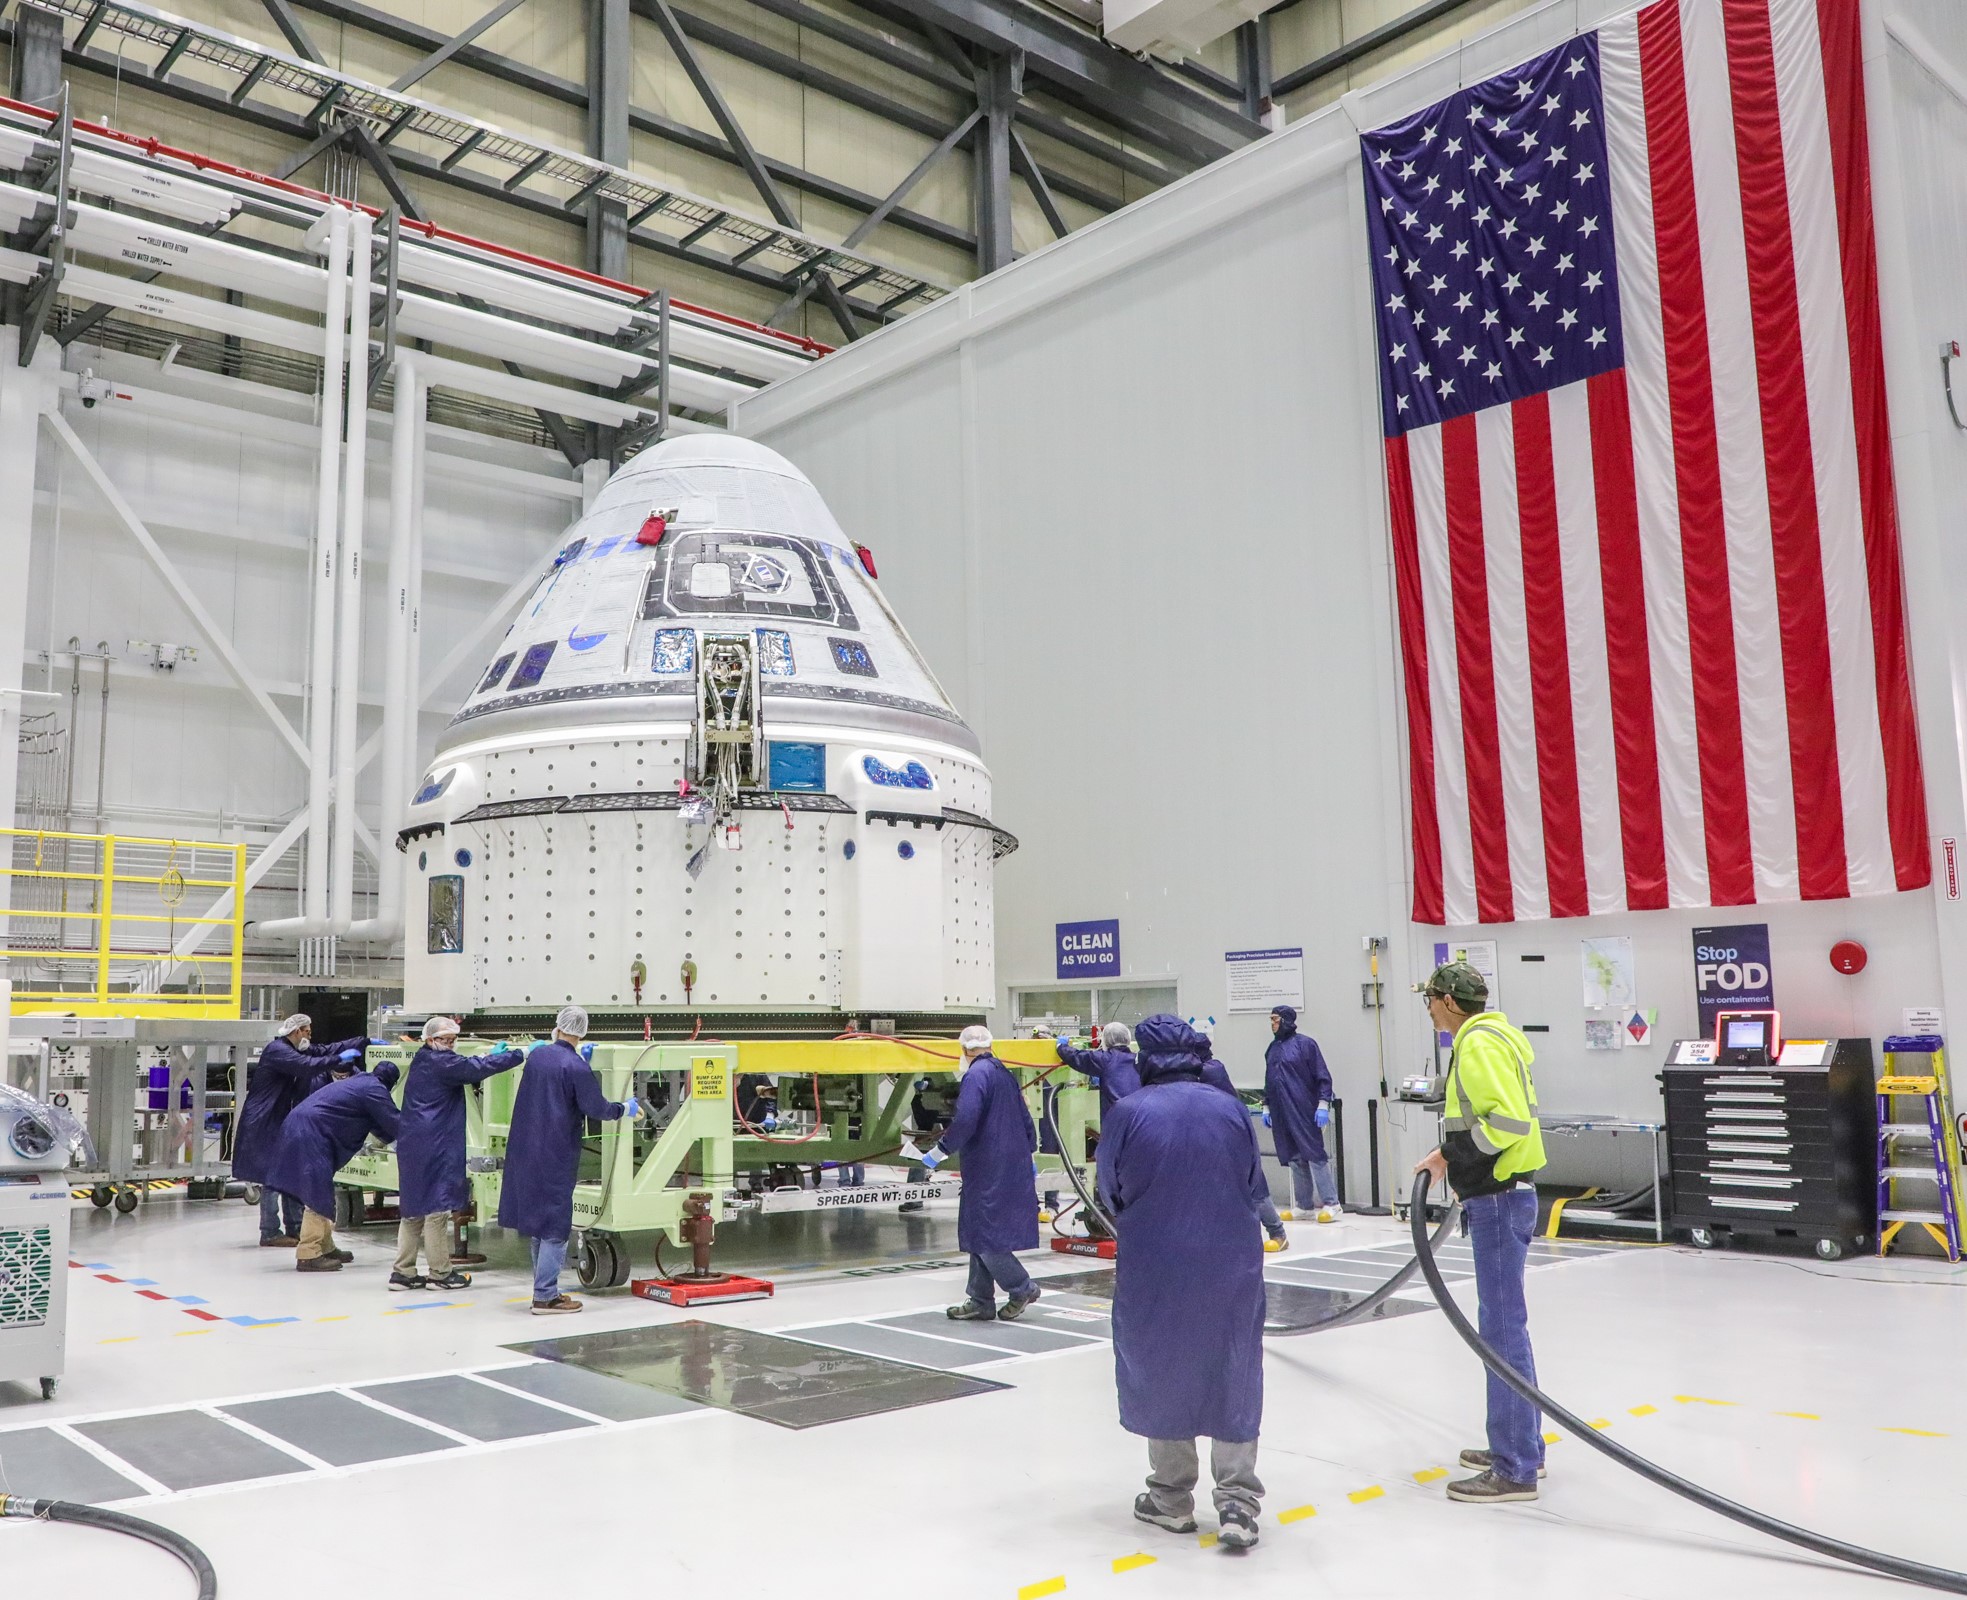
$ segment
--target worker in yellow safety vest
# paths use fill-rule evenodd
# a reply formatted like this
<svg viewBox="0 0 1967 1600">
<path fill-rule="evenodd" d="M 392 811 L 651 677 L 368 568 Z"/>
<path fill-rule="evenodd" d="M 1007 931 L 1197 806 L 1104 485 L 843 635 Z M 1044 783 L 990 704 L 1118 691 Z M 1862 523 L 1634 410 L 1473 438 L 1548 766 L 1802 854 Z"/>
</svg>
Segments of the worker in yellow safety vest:
<svg viewBox="0 0 1967 1600">
<path fill-rule="evenodd" d="M 1527 1037 L 1501 1011 L 1489 1009 L 1487 981 L 1474 966 L 1461 960 L 1440 966 L 1420 988 L 1434 1028 L 1454 1038 L 1446 1081 L 1442 1144 L 1414 1169 L 1428 1171 L 1437 1185 L 1446 1182 L 1461 1200 L 1474 1259 L 1481 1335 L 1516 1372 L 1535 1383 L 1524 1286 L 1528 1247 L 1535 1231 L 1539 1206 L 1532 1177 L 1546 1162 L 1530 1068 L 1534 1055 Z M 1535 1500 L 1545 1458 L 1539 1412 L 1492 1373 L 1487 1376 L 1487 1449 L 1463 1449 L 1459 1460 L 1477 1474 L 1448 1484 L 1448 1498 L 1477 1504 Z"/>
</svg>

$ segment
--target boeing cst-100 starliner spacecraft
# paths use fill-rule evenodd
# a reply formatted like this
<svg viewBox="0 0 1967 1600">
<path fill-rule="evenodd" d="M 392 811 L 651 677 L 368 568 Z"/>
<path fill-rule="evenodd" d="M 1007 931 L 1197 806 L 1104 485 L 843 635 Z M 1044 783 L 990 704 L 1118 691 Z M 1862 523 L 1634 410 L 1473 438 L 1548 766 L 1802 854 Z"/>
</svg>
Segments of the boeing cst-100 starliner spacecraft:
<svg viewBox="0 0 1967 1600">
<path fill-rule="evenodd" d="M 782 1024 L 880 1016 L 910 1027 L 976 1016 L 994 1003 L 992 862 L 1016 842 L 991 822 L 991 785 L 977 743 L 878 589 L 872 555 L 846 538 L 810 481 L 774 451 L 738 438 L 697 434 L 649 448 L 616 472 L 559 550 L 440 742 L 399 833 L 408 878 L 405 997 L 408 1007 L 520 1020 L 577 1001 L 595 1012 L 597 1031 L 641 1031 L 646 1012 Z"/>
</svg>

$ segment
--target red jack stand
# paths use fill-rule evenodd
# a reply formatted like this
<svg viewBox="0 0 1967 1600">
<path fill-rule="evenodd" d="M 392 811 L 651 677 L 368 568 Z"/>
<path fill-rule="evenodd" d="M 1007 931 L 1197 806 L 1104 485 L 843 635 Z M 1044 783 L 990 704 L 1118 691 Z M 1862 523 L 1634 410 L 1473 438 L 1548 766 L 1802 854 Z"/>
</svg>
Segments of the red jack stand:
<svg viewBox="0 0 1967 1600">
<path fill-rule="evenodd" d="M 1054 1237 L 1051 1241 L 1051 1247 L 1055 1252 L 1083 1256 L 1090 1256 L 1105 1260 L 1114 1260 L 1117 1253 L 1117 1241 L 1110 1237 L 1102 1238 L 1084 1237 L 1080 1238 Z"/>
<path fill-rule="evenodd" d="M 714 1236 L 714 1222 L 710 1214 L 711 1196 L 707 1191 L 686 1196 L 681 1234 L 692 1250 L 692 1269 L 666 1278 L 631 1280 L 631 1292 L 638 1296 L 671 1305 L 684 1306 L 700 1303 L 770 1298 L 775 1290 L 770 1281 L 710 1271 L 710 1249 Z"/>
</svg>

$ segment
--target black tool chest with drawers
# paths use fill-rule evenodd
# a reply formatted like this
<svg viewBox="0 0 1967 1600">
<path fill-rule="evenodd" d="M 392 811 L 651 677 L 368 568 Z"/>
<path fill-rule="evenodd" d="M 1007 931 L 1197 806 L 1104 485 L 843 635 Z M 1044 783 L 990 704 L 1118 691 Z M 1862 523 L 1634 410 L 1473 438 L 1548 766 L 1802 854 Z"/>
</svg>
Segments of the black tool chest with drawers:
<svg viewBox="0 0 1967 1600">
<path fill-rule="evenodd" d="M 1741 1066 L 1678 1062 L 1683 1049 L 1676 1045 L 1664 1072 L 1673 1223 L 1703 1249 L 1733 1236 L 1792 1236 L 1811 1243 L 1826 1260 L 1866 1248 L 1876 1234 L 1877 1158 L 1875 1075 L 1869 1039 L 1828 1040 L 1821 1051 L 1783 1052 L 1824 1057 L 1813 1064 Z"/>
</svg>

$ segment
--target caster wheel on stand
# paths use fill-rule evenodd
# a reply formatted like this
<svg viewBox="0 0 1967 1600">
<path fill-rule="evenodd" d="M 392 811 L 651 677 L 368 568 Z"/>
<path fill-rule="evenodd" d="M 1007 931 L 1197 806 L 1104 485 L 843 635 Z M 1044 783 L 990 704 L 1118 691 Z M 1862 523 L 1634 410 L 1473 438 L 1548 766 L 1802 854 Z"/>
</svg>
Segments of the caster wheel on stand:
<svg viewBox="0 0 1967 1600">
<path fill-rule="evenodd" d="M 1818 1257 L 1826 1261 L 1837 1261 L 1845 1255 L 1845 1247 L 1839 1240 L 1823 1239 L 1816 1242 L 1815 1252 Z"/>
<path fill-rule="evenodd" d="M 1690 1242 L 1698 1249 L 1707 1250 L 1715 1247 L 1716 1237 L 1711 1229 L 1703 1227 L 1693 1227 L 1689 1233 Z"/>
<path fill-rule="evenodd" d="M 115 1192 L 108 1184 L 97 1184 L 90 1190 L 90 1198 L 92 1205 L 98 1209 L 104 1209 L 109 1207 L 115 1197 Z"/>
<path fill-rule="evenodd" d="M 139 1190 L 132 1188 L 127 1188 L 117 1192 L 114 1199 L 115 1210 L 120 1214 L 128 1215 L 136 1210 L 141 1197 Z"/>
<path fill-rule="evenodd" d="M 60 1388 L 61 1380 L 60 1376 L 48 1376 L 40 1379 L 40 1386 L 42 1398 L 44 1402 L 52 1401 L 56 1398 Z"/>
<path fill-rule="evenodd" d="M 248 1183 L 244 1187 L 240 1197 L 246 1205 L 256 1207 L 260 1204 L 263 1194 L 262 1185 L 255 1183 Z"/>
</svg>

